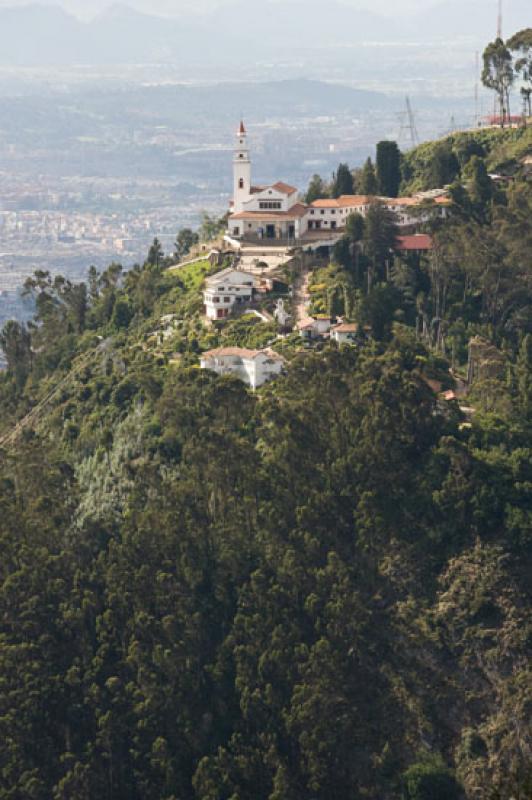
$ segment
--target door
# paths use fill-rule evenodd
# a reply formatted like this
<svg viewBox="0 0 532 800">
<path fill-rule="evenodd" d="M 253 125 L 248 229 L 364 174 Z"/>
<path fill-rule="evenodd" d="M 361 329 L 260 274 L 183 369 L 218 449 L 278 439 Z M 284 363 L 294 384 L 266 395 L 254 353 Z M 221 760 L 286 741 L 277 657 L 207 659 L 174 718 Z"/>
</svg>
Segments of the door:
<svg viewBox="0 0 532 800">
<path fill-rule="evenodd" d="M 295 225 L 289 225 L 288 228 L 288 238 L 295 238 Z"/>
<path fill-rule="evenodd" d="M 266 228 L 266 238 L 270 239 L 274 239 L 275 237 L 275 225 L 267 225 Z"/>
</svg>

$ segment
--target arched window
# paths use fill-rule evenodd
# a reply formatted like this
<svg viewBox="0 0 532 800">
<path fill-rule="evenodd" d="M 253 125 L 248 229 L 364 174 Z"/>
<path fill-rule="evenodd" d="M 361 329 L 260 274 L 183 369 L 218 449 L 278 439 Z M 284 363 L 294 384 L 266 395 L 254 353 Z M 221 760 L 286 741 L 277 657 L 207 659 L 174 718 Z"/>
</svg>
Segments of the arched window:
<svg viewBox="0 0 532 800">
<path fill-rule="evenodd" d="M 244 180 L 245 179 L 241 178 L 239 180 L 239 189 L 244 189 Z"/>
</svg>

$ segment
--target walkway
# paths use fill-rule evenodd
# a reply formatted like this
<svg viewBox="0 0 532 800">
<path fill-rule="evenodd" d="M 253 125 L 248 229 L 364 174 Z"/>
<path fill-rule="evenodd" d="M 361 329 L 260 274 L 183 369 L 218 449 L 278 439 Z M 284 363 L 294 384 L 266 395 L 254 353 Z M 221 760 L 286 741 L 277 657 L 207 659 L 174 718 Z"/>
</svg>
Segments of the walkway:
<svg viewBox="0 0 532 800">
<path fill-rule="evenodd" d="M 296 325 L 304 320 L 308 318 L 308 308 L 310 301 L 309 284 L 312 273 L 310 268 L 305 268 L 297 277 L 294 282 L 293 287 L 292 304 L 294 312 L 294 320 Z"/>
</svg>

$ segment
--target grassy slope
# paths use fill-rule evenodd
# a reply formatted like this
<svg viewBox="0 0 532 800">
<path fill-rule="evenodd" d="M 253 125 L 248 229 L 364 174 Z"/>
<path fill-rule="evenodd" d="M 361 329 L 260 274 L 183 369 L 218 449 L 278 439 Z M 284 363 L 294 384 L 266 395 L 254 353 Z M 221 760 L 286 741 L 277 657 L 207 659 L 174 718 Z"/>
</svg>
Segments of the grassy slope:
<svg viewBox="0 0 532 800">
<path fill-rule="evenodd" d="M 412 175 L 401 185 L 401 195 L 407 195 L 417 191 L 432 188 L 428 174 L 430 165 L 436 149 L 443 143 L 447 143 L 460 160 L 460 154 L 469 142 L 474 142 L 480 145 L 485 151 L 488 170 L 512 174 L 519 168 L 520 160 L 523 156 L 532 153 L 532 127 L 515 129 L 480 129 L 475 131 L 457 132 L 441 139 L 424 143 L 403 154 L 404 170 Z"/>
</svg>

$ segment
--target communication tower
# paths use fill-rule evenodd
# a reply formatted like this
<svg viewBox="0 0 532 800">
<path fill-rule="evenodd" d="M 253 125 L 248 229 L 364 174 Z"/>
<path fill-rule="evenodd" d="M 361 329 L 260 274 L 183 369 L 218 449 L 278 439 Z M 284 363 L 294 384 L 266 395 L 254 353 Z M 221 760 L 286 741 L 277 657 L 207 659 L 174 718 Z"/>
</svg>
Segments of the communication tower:
<svg viewBox="0 0 532 800">
<path fill-rule="evenodd" d="M 401 113 L 400 117 L 401 121 L 401 125 L 398 137 L 399 142 L 404 134 L 408 134 L 412 148 L 413 147 L 420 143 L 415 121 L 415 114 L 412 108 L 408 95 L 406 98 L 406 112 Z"/>
</svg>

